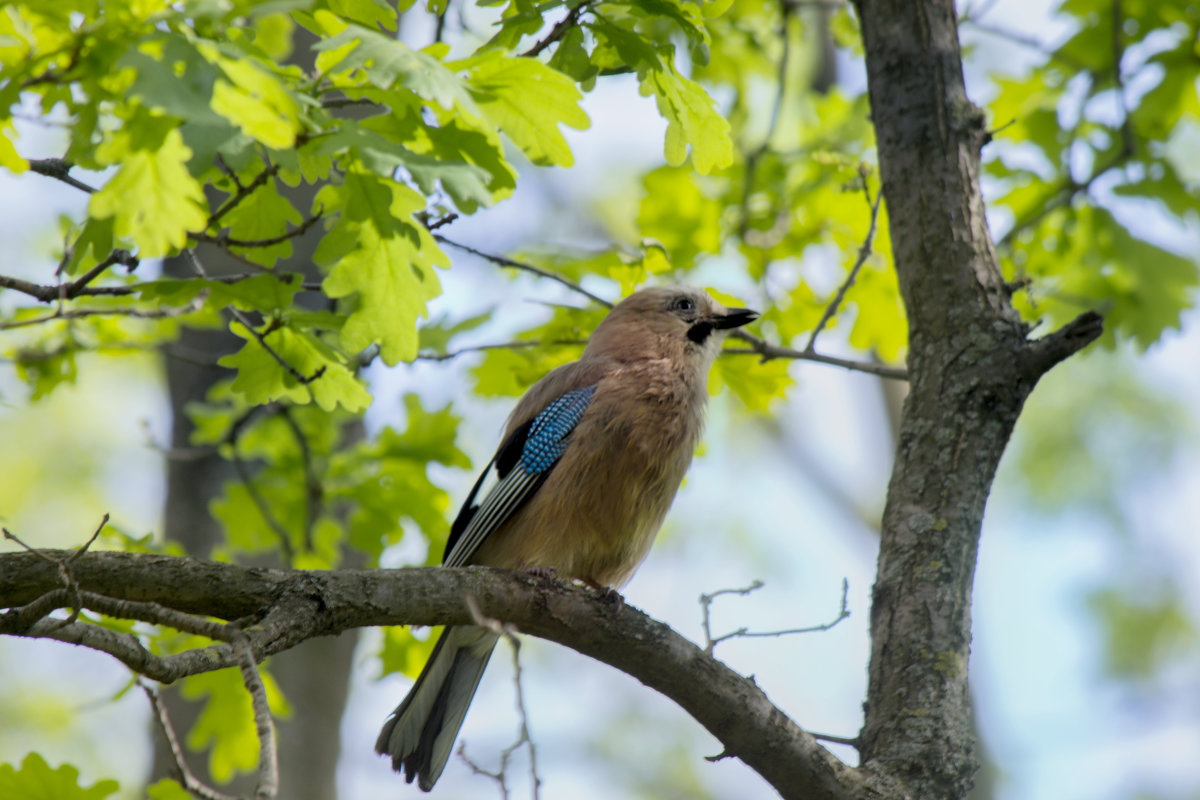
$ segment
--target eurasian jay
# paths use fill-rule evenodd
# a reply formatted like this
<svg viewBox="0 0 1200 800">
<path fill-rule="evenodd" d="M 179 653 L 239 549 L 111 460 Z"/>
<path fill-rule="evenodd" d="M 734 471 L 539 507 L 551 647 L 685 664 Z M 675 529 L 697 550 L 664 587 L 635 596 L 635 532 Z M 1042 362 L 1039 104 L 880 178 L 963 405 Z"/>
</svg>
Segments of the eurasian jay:
<svg viewBox="0 0 1200 800">
<path fill-rule="evenodd" d="M 708 374 L 727 331 L 756 319 L 756 311 L 725 308 L 701 290 L 662 286 L 640 290 L 616 305 L 591 335 L 580 359 L 551 371 L 529 389 L 509 416 L 502 444 L 463 505 L 451 529 L 443 561 L 443 566 L 486 565 L 515 569 L 546 568 L 597 587 L 624 586 L 645 557 L 690 464 L 703 425 Z M 480 627 L 462 625 L 445 628 L 410 692 L 386 721 L 376 743 L 376 752 L 391 756 L 393 768 L 429 792 L 441 774 L 498 637 Z"/>
</svg>

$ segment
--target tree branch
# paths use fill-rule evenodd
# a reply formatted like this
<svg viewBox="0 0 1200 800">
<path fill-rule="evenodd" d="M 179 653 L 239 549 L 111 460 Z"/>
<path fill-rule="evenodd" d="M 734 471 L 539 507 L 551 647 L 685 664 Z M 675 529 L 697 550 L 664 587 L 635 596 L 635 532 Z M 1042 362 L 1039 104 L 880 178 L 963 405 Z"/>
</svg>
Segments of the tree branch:
<svg viewBox="0 0 1200 800">
<path fill-rule="evenodd" d="M 555 281 L 586 297 L 595 302 L 608 308 L 612 308 L 613 303 L 589 291 L 578 283 L 557 273 L 529 263 L 519 261 L 500 255 L 487 253 L 467 245 L 449 239 L 439 234 L 434 234 L 434 238 L 439 242 L 472 254 L 503 267 L 518 269 Z"/>
<path fill-rule="evenodd" d="M 60 181 L 87 193 L 94 193 L 96 189 L 70 176 L 69 171 L 74 166 L 71 162 L 61 158 L 48 158 L 44 159 L 32 159 L 27 162 L 31 171 Z"/>
<path fill-rule="evenodd" d="M 470 596 L 481 614 L 516 626 L 523 632 L 555 641 L 620 669 L 674 700 L 722 742 L 727 754 L 741 758 L 788 798 L 831 800 L 882 798 L 878 784 L 835 758 L 770 702 L 753 681 L 738 674 L 665 625 L 626 605 L 616 610 L 590 590 L 539 577 L 490 568 L 310 571 L 271 570 L 160 555 L 107 552 L 85 554 L 72 565 L 73 576 L 90 592 L 124 600 L 156 603 L 179 612 L 236 620 L 247 616 L 257 621 L 245 631 L 256 661 L 307 639 L 365 626 L 409 624 L 471 624 Z M 0 554 L 0 607 L 17 608 L 59 588 L 60 578 L 54 565 L 30 553 Z M 232 647 L 224 644 L 160 659 L 174 671 L 155 678 L 167 682 L 186 675 L 240 664 Z M 109 630 L 76 622 L 76 627 L 113 635 Z M 0 617 L 0 632 L 11 633 L 7 614 Z M 91 644 L 90 638 L 71 631 L 76 643 Z"/>
<path fill-rule="evenodd" d="M 872 362 L 863 362 L 826 355 L 814 352 L 796 350 L 769 343 L 760 337 L 740 329 L 732 332 L 729 337 L 748 343 L 748 349 L 730 348 L 722 351 L 733 354 L 753 354 L 761 356 L 765 360 L 780 358 L 809 361 L 841 367 L 853 371 L 861 372 L 895 380 L 908 380 L 908 374 L 906 370 Z"/>
</svg>

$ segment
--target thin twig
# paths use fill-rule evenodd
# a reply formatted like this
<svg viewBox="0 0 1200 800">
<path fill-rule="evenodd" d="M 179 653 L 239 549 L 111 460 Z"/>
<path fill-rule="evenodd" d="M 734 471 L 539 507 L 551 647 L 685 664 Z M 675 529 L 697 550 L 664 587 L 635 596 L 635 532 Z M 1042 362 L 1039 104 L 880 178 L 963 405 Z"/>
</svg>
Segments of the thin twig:
<svg viewBox="0 0 1200 800">
<path fill-rule="evenodd" d="M 817 324 L 812 331 L 804 349 L 805 353 L 813 353 L 816 339 L 839 309 L 848 291 L 854 284 L 860 270 L 872 252 L 873 242 L 876 232 L 879 207 L 883 196 L 882 191 L 872 200 L 865 167 L 860 167 L 860 176 L 863 182 L 863 189 L 868 205 L 871 210 L 869 228 L 860 247 L 855 261 L 847 276 L 824 311 Z"/>
<path fill-rule="evenodd" d="M 228 310 L 235 320 L 245 328 L 265 351 L 286 371 L 302 384 L 307 385 L 321 378 L 326 370 L 326 366 L 322 365 L 310 376 L 305 376 L 289 363 L 265 341 L 265 336 L 277 329 L 269 324 L 266 333 L 259 333 L 254 324 L 245 313 L 229 305 Z"/>
<path fill-rule="evenodd" d="M 752 584 L 740 589 L 722 589 L 709 593 L 702 593 L 699 598 L 702 609 L 702 623 L 706 644 L 705 649 L 708 654 L 712 655 L 716 642 L 711 636 L 710 617 L 710 611 L 713 600 L 719 596 L 733 594 L 745 596 L 761 588 L 765 585 L 762 581 L 756 579 Z"/>
<path fill-rule="evenodd" d="M 434 238 L 441 243 L 465 251 L 503 267 L 518 269 L 555 281 L 565 286 L 597 303 L 609 308 L 613 308 L 613 303 L 589 291 L 576 282 L 564 276 L 547 269 L 525 262 L 518 261 L 504 256 L 487 253 L 470 246 L 456 242 L 438 234 L 434 234 Z"/>
<path fill-rule="evenodd" d="M 236 797 L 222 793 L 208 786 L 197 778 L 187 766 L 185 755 L 170 720 L 168 710 L 159 693 L 139 676 L 135 680 L 143 690 L 150 702 L 154 711 L 156 720 L 167 742 L 178 777 L 179 781 L 186 791 L 202 800 L 239 800 Z"/>
<path fill-rule="evenodd" d="M 558 339 L 556 340 L 525 340 L 469 346 L 442 353 L 430 352 L 418 353 L 416 360 L 438 361 L 437 362 L 450 360 L 465 354 L 501 349 L 515 350 L 549 346 L 582 346 L 587 344 L 587 339 Z"/>
<path fill-rule="evenodd" d="M 249 184 L 243 185 L 237 184 L 237 191 L 220 207 L 208 218 L 205 229 L 212 227 L 242 202 L 252 193 L 263 185 L 279 171 L 281 165 L 275 164 L 268 164 Z"/>
<path fill-rule="evenodd" d="M 492 778 L 499 784 L 503 800 L 509 797 L 507 782 L 508 766 L 512 756 L 521 746 L 528 744 L 532 787 L 531 791 L 533 800 L 538 800 L 541 781 L 537 770 L 536 745 L 530 733 L 522 683 L 522 668 L 519 656 L 520 643 L 514 627 L 482 614 L 474 598 L 469 595 L 464 599 L 475 624 L 507 640 L 510 646 L 513 660 L 516 704 L 520 722 L 518 739 L 501 752 L 499 770 L 492 772 L 476 764 L 467 756 L 464 745 L 459 745 L 458 754 L 476 774 Z"/>
<path fill-rule="evenodd" d="M 203 305 L 204 297 L 198 297 L 186 306 L 166 309 L 124 309 L 120 308 L 104 309 L 87 309 L 59 311 L 40 317 L 0 323 L 0 330 L 6 330 L 32 326 L 58 320 L 67 320 L 98 316 L 125 316 L 146 319 L 158 319 L 184 316 L 197 310 Z"/>
<path fill-rule="evenodd" d="M 727 348 L 721 352 L 731 354 L 756 355 L 765 360 L 780 358 L 809 361 L 836 366 L 849 370 L 864 373 L 895 380 L 908 380 L 908 374 L 906 370 L 872 362 L 864 362 L 836 357 L 814 352 L 805 352 L 783 347 L 769 343 L 761 338 L 742 330 L 734 330 L 730 336 L 746 343 L 750 346 L 746 348 Z"/>
<path fill-rule="evenodd" d="M 264 248 L 273 246 L 303 235 L 314 225 L 323 218 L 323 210 L 319 210 L 316 213 L 304 219 L 300 225 L 280 235 L 258 240 L 245 240 L 222 235 L 213 235 L 205 233 L 196 233 L 190 234 L 195 240 L 217 245 L 223 249 L 227 247 L 237 247 L 245 249 Z"/>
<path fill-rule="evenodd" d="M 828 741 L 833 743 L 847 745 L 856 748 L 861 747 L 861 739 L 858 737 L 843 737 L 811 731 L 807 732 L 814 738 L 820 740 Z"/>
<path fill-rule="evenodd" d="M 84 192 L 91 193 L 97 192 L 95 188 L 70 176 L 69 171 L 74 165 L 65 159 L 61 158 L 47 158 L 45 159 L 30 159 L 28 162 L 30 170 L 38 174 L 58 180 Z"/>
<path fill-rule="evenodd" d="M 238 437 L 234 431 L 240 429 L 236 426 L 231 431 L 230 446 L 231 462 L 238 477 L 246 490 L 248 495 L 267 524 L 279 539 L 284 558 L 284 563 L 290 565 L 293 561 L 295 555 L 290 533 L 276 517 L 271 509 L 269 504 L 259 491 L 237 446 Z"/>
<path fill-rule="evenodd" d="M 265 337 L 276 329 L 273 325 L 269 325 L 265 333 L 259 333 L 254 324 L 245 313 L 231 305 L 227 309 L 235 321 L 242 325 L 268 354 L 286 371 L 298 380 L 302 385 L 306 385 L 318 379 L 324 374 L 326 369 L 324 365 L 317 369 L 312 376 L 305 376 L 289 363 L 265 341 Z M 186 252 L 195 271 L 203 278 L 208 278 L 208 273 L 193 248 L 189 248 Z"/>
<path fill-rule="evenodd" d="M 522 54 L 523 57 L 536 57 L 551 44 L 559 41 L 567 33 L 569 29 L 577 25 L 582 14 L 590 8 L 591 4 L 590 0 L 571 9 L 563 19 L 556 23 L 546 37 L 536 43 Z"/>
<path fill-rule="evenodd" d="M 311 450 L 306 436 L 292 415 L 290 406 L 280 406 L 279 415 L 290 428 L 299 448 L 304 472 L 305 490 L 305 516 L 302 543 L 305 553 L 311 553 L 313 549 L 313 528 L 319 513 L 323 489 L 322 485 L 315 475 Z"/>
<path fill-rule="evenodd" d="M 278 795 L 279 781 L 278 756 L 275 738 L 275 730 L 266 692 L 253 651 L 246 636 L 240 635 L 233 639 L 233 648 L 238 657 L 243 682 L 251 699 L 257 736 L 260 744 L 258 778 L 254 797 L 258 800 L 270 800 Z"/>
<path fill-rule="evenodd" d="M 6 528 L 1 529 L 5 539 L 13 541 L 29 552 L 34 553 L 44 560 L 56 565 L 64 589 L 72 598 L 71 614 L 61 623 L 68 625 L 76 621 L 83 606 L 80 588 L 70 571 L 70 566 L 93 544 L 109 521 L 110 515 L 106 512 L 91 537 L 79 548 L 70 555 L 62 559 L 55 559 L 28 545 Z M 34 620 L 29 620 L 31 626 Z M 50 612 L 47 610 L 42 616 Z"/>
<path fill-rule="evenodd" d="M 1112 72 L 1118 100 L 1122 113 L 1119 129 L 1121 148 L 1103 163 L 1094 168 L 1091 175 L 1082 181 L 1077 181 L 1070 177 L 1068 164 L 1068 177 L 1045 201 L 1036 205 L 1037 210 L 1026 218 L 1015 222 L 1013 226 L 996 244 L 998 250 L 1010 249 L 1018 236 L 1026 230 L 1034 227 L 1052 212 L 1073 202 L 1077 195 L 1087 192 L 1096 181 L 1113 169 L 1121 166 L 1134 155 L 1137 142 L 1125 93 L 1125 85 L 1121 65 L 1124 54 L 1124 42 L 1122 34 L 1123 14 L 1121 0 L 1113 0 L 1111 25 L 1112 29 Z"/>
<path fill-rule="evenodd" d="M 771 631 L 751 631 L 747 628 L 743 627 L 724 635 L 713 638 L 710 634 L 708 620 L 708 609 L 713 597 L 723 594 L 747 594 L 763 585 L 759 580 L 744 589 L 720 590 L 711 594 L 702 594 L 700 600 L 704 610 L 704 631 L 707 644 L 705 650 L 711 656 L 716 644 L 732 638 L 750 638 L 771 637 L 827 631 L 850 616 L 848 605 L 848 579 L 843 579 L 841 604 L 838 615 L 831 621 L 820 625 Z"/>
</svg>

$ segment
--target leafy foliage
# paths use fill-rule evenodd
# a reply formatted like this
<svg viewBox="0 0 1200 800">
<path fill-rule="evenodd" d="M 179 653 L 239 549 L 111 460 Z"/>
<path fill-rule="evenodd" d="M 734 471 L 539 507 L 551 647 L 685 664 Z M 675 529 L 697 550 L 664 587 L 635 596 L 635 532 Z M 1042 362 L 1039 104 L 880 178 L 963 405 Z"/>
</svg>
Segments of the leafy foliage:
<svg viewBox="0 0 1200 800">
<path fill-rule="evenodd" d="M 106 780 L 99 781 L 89 787 L 80 786 L 78 769 L 66 764 L 53 770 L 38 753 L 29 753 L 18 768 L 8 764 L 0 764 L 0 796 L 36 800 L 102 800 L 116 792 L 119 788 L 116 781 Z"/>
<path fill-rule="evenodd" d="M 804 348 L 819 322 L 845 346 L 891 364 L 906 356 L 907 322 L 892 269 L 887 206 L 872 216 L 880 185 L 867 97 L 834 86 L 808 91 L 819 60 L 819 9 L 762 0 L 624 0 L 540 3 L 493 0 L 464 5 L 493 23 L 488 40 L 401 41 L 398 9 L 382 0 L 193 1 L 127 0 L 57 4 L 25 0 L 0 8 L 0 168 L 65 176 L 65 166 L 26 160 L 13 120 L 34 113 L 63 123 L 66 164 L 102 175 L 80 217 L 65 220 L 41 289 L 4 282 L 25 300 L 0 307 L 0 348 L 36 402 L 75 380 L 84 358 L 117 349 L 170 347 L 183 328 L 229 328 L 239 342 L 217 362 L 232 374 L 189 410 L 196 448 L 215 450 L 239 472 L 209 508 L 225 532 L 218 559 L 273 553 L 297 567 L 335 568 L 349 555 L 372 566 L 407 534 L 420 533 L 431 556 L 439 552 L 451 504 L 436 468 L 467 469 L 453 406 L 430 410 L 412 394 L 404 396 L 404 425 L 361 437 L 362 418 L 373 401 L 365 367 L 446 356 L 487 317 L 425 319 L 450 264 L 441 226 L 509 198 L 525 166 L 571 167 L 573 138 L 589 134 L 583 96 L 611 76 L 629 75 L 665 122 L 663 162 L 632 178 L 637 188 L 603 204 L 599 248 L 518 254 L 521 262 L 614 298 L 648 282 L 716 283 L 765 311 L 753 332 L 784 348 Z M 1131 222 L 1129 209 L 1152 205 L 1170 220 L 1195 225 L 1200 194 L 1177 145 L 1200 121 L 1195 4 L 1065 0 L 1060 9 L 1075 31 L 1029 72 L 1000 79 L 987 109 L 996 137 L 984 154 L 997 205 L 1008 212 L 997 247 L 1026 319 L 1060 324 L 1088 307 L 1106 313 L 1108 344 L 1153 345 L 1194 301 L 1197 260 L 1151 241 Z M 516 396 L 552 368 L 575 358 L 605 310 L 592 303 L 528 316 L 505 347 L 489 348 L 470 370 L 476 395 Z M 189 680 L 188 691 L 208 699 L 190 743 L 211 748 L 212 773 L 222 779 L 253 765 L 244 690 L 231 671 Z M 798 376 L 790 361 L 741 355 L 721 358 L 710 383 L 755 413 L 776 408 Z M 1164 640 L 1186 637 L 1168 615 L 1103 596 L 1095 604 L 1123 643 L 1144 623 Z M 63 785 L 57 797 L 110 795 L 107 782 L 82 790 L 68 767 L 53 771 L 32 755 L 19 770 L 0 767 L 0 786 Z M 385 634 L 384 670 L 411 672 L 430 645 L 405 630 Z M 856 19 L 840 7 L 829 22 L 837 45 L 856 55 Z M 175 256 L 193 269 L 191 276 L 153 277 L 140 262 Z M 245 274 L 212 274 L 201 243 L 246 264 Z M 296 240 L 312 235 L 319 275 L 291 263 Z M 445 17 L 449 0 L 433 0 L 403 13 Z M 181 796 L 177 783 L 151 787 L 153 797 Z M 153 647 L 173 646 L 173 633 L 147 634 Z M 1137 672 L 1144 665 L 1113 662 L 1114 671 Z M 1063 425 L 1051 443 L 1082 432 Z"/>
</svg>

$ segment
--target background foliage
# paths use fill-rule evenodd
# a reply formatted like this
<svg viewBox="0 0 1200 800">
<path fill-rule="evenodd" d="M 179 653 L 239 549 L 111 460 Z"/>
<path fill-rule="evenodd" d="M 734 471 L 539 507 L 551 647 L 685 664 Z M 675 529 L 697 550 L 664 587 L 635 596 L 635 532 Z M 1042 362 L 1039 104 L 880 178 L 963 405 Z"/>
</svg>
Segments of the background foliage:
<svg viewBox="0 0 1200 800">
<path fill-rule="evenodd" d="M 20 194 L 57 177 L 87 201 L 10 239 L 0 296 L 0 351 L 13 378 L 2 383 L 12 457 L 0 469 L 0 516 L 31 544 L 77 543 L 123 492 L 104 483 L 114 453 L 147 437 L 96 423 L 122 418 L 122 383 L 155 384 L 130 351 L 188 358 L 176 344 L 181 328 L 229 328 L 239 343 L 219 360 L 230 376 L 187 412 L 196 426 L 191 448 L 217 451 L 239 471 L 210 509 L 226 533 L 215 558 L 266 556 L 303 569 L 434 561 L 471 460 L 486 459 L 490 432 L 459 433 L 480 398 L 514 397 L 553 366 L 573 359 L 605 309 L 543 277 L 502 285 L 487 270 L 552 273 L 610 301 L 648 281 L 708 284 L 766 312 L 752 332 L 791 353 L 769 360 L 733 352 L 718 361 L 712 391 L 728 386 L 737 402 L 718 406 L 716 429 L 763 445 L 759 427 L 812 436 L 799 422 L 824 367 L 798 363 L 825 349 L 863 364 L 903 364 L 906 328 L 890 260 L 886 207 L 879 206 L 873 131 L 857 62 L 857 22 L 846 5 L 764 0 L 444 3 L 397 7 L 381 1 L 131 2 L 7 3 L 0 9 L 0 160 Z M 963 6 L 963 35 L 983 53 L 1020 51 L 1003 69 L 972 72 L 994 136 L 985 153 L 996 244 L 1024 315 L 1049 329 L 1092 307 L 1106 314 L 1105 348 L 1033 400 L 1007 479 L 1035 525 L 1057 514 L 1118 536 L 1108 548 L 1133 555 L 1116 575 L 1080 589 L 1103 643 L 1097 663 L 1148 708 L 1195 689 L 1197 597 L 1175 543 L 1146 521 L 1145 500 L 1115 489 L 1148 487 L 1194 438 L 1194 415 L 1147 382 L 1134 357 L 1177 329 L 1195 300 L 1200 133 L 1200 3 L 1067 0 L 1057 10 L 1055 38 L 1019 33 L 1006 3 Z M 657 157 L 573 187 L 566 203 L 524 200 L 525 242 L 486 227 L 528 185 L 555 193 L 554 171 L 572 168 L 592 126 L 612 130 L 604 115 L 644 121 L 627 107 L 641 103 L 661 117 Z M 191 737 L 218 777 L 253 767 L 253 731 L 238 681 L 219 673 L 189 679 L 184 691 L 209 700 Z M 838 464 L 887 459 L 887 426 L 855 456 L 795 447 L 767 463 L 810 461 L 796 474 L 846 501 L 829 526 L 871 524 L 881 485 L 863 490 Z M 108 547 L 159 548 L 145 503 L 106 530 Z M 76 782 L 72 770 L 14 752 L 0 780 Z M 416 672 L 424 642 L 397 630 L 382 645 L 384 671 Z M 692 749 L 683 767 L 628 780 L 703 792 Z M 316 236 L 317 277 L 281 265 L 304 235 Z M 146 630 L 145 641 L 162 652 L 188 645 L 171 631 Z M 809 338 L 840 289 L 850 286 L 821 339 Z M 184 276 L 161 271 L 156 260 L 186 252 Z M 381 403 L 388 398 L 361 440 L 348 427 Z M 111 795 L 117 786 L 104 780 L 77 789 L 80 797 Z M 216 252 L 242 264 L 234 273 L 208 268 Z M 753 526 L 735 544 L 754 563 Z M 512 301 L 523 294 L 550 299 L 542 308 Z M 297 206 L 294 188 L 313 188 L 312 203 Z M 65 162 L 37 158 L 46 141 Z M 91 411 L 83 420 L 63 409 L 82 402 Z M 829 58 L 844 78 L 829 82 Z"/>
</svg>

